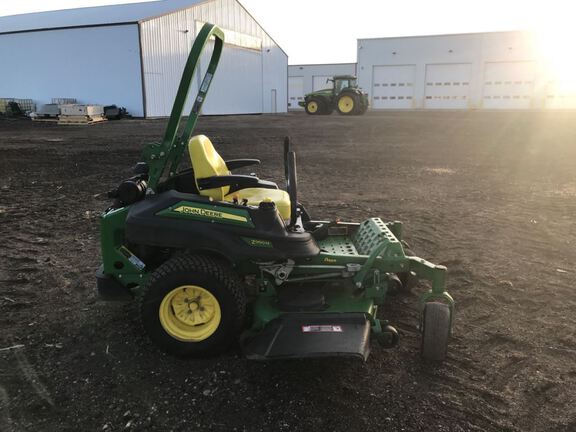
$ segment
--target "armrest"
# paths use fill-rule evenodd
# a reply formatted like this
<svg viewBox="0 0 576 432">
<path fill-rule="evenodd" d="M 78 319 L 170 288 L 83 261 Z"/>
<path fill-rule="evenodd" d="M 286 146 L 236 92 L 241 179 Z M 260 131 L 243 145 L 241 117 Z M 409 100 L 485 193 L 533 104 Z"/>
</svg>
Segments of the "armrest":
<svg viewBox="0 0 576 432">
<path fill-rule="evenodd" d="M 258 165 L 260 164 L 260 160 L 256 159 L 235 159 L 231 160 L 225 161 L 225 163 L 228 169 L 231 170 L 237 169 L 243 167 L 254 165 Z"/>
<path fill-rule="evenodd" d="M 260 181 L 257 177 L 246 175 L 230 175 L 226 176 L 216 176 L 199 179 L 197 181 L 199 189 L 210 189 L 228 186 L 236 190 L 257 186 Z"/>
</svg>

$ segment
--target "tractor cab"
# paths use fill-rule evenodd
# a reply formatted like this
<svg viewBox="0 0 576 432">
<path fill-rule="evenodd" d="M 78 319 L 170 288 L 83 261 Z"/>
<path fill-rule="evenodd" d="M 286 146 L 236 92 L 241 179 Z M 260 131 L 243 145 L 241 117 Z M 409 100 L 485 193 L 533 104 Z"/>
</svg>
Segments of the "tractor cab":
<svg viewBox="0 0 576 432">
<path fill-rule="evenodd" d="M 357 82 L 357 78 L 352 75 L 342 75 L 340 76 L 335 76 L 331 79 L 327 80 L 333 82 L 333 94 L 338 94 L 340 93 L 345 89 L 349 88 L 354 89 L 358 88 Z"/>
</svg>

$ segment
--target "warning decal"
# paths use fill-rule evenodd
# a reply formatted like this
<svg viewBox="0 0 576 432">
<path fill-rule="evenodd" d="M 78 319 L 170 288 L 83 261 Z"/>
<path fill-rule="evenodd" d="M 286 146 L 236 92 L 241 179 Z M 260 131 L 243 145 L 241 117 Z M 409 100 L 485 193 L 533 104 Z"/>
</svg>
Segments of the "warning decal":
<svg viewBox="0 0 576 432">
<path fill-rule="evenodd" d="M 302 332 L 305 333 L 321 333 L 326 332 L 339 333 L 343 332 L 342 326 L 338 325 L 306 325 L 302 326 Z"/>
</svg>

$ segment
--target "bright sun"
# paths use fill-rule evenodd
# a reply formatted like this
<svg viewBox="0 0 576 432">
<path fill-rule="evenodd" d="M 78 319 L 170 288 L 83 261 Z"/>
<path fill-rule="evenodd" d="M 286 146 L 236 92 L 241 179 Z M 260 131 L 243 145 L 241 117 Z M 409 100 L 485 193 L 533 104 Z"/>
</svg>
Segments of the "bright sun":
<svg viewBox="0 0 576 432">
<path fill-rule="evenodd" d="M 560 25 L 557 22 L 556 26 L 548 25 L 537 30 L 536 33 L 539 55 L 543 62 L 542 66 L 547 82 L 557 90 L 563 93 L 576 93 L 576 57 L 574 54 L 574 47 L 576 43 L 576 29 L 572 27 Z"/>
</svg>

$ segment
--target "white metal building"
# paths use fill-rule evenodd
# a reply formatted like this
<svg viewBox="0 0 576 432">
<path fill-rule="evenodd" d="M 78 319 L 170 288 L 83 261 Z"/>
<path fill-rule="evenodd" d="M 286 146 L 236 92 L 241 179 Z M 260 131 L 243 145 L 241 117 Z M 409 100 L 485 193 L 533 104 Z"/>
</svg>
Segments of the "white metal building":
<svg viewBox="0 0 576 432">
<path fill-rule="evenodd" d="M 576 94 L 561 89 L 549 73 L 541 57 L 536 36 L 527 31 L 485 33 L 366 39 L 359 39 L 357 52 L 359 85 L 370 94 L 370 102 L 373 109 L 550 109 L 576 108 Z"/>
<path fill-rule="evenodd" d="M 0 97 L 33 99 L 38 104 L 49 103 L 52 98 L 76 98 L 80 103 L 115 104 L 126 107 L 132 115 L 150 117 L 169 116 L 182 71 L 196 34 L 205 22 L 217 23 L 224 31 L 226 44 L 207 100 L 203 107 L 203 114 L 225 114 L 286 112 L 287 98 L 287 55 L 262 28 L 237 0 L 166 0 L 152 2 L 85 8 L 0 17 L 0 57 L 2 64 L 0 71 Z M 205 53 L 200 66 L 206 67 L 210 53 Z"/>
<path fill-rule="evenodd" d="M 288 68 L 288 110 L 305 109 L 298 106 L 298 102 L 304 100 L 304 95 L 310 92 L 330 87 L 332 85 L 327 83 L 327 79 L 336 75 L 356 75 L 356 63 L 341 63 L 339 64 L 321 64 L 299 65 L 290 65 Z"/>
</svg>

